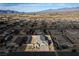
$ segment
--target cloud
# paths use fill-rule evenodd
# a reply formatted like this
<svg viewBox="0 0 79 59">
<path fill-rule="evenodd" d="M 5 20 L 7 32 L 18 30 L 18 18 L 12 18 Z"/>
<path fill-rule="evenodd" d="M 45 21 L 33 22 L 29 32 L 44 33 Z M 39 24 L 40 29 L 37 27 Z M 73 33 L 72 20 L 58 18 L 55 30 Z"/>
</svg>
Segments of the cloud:
<svg viewBox="0 0 79 59">
<path fill-rule="evenodd" d="M 24 12 L 34 12 L 48 9 L 55 9 L 62 8 L 75 7 L 79 7 L 79 4 L 77 3 L 69 3 L 71 4 L 67 3 L 1 3 L 0 5 L 0 9 L 3 10 L 12 10 Z"/>
</svg>

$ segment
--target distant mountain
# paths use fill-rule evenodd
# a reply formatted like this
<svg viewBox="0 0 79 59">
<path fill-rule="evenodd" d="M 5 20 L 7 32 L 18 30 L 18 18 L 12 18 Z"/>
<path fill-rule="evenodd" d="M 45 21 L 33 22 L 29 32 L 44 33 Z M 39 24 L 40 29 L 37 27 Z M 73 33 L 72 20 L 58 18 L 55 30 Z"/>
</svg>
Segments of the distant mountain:
<svg viewBox="0 0 79 59">
<path fill-rule="evenodd" d="M 37 12 L 20 12 L 12 10 L 0 10 L 0 14 L 3 13 L 7 14 L 12 13 L 22 13 L 25 14 L 23 13 L 30 14 L 36 14 L 49 13 L 60 13 L 65 12 L 65 13 L 69 12 L 67 13 L 71 12 L 69 13 L 74 12 L 79 12 L 79 7 L 75 7 L 71 8 L 67 8 L 55 9 L 50 9 Z"/>
<path fill-rule="evenodd" d="M 6 13 L 4 14 L 13 13 L 19 13 L 21 12 L 10 10 L 0 10 L 0 14 Z"/>
<path fill-rule="evenodd" d="M 67 12 L 79 12 L 79 7 L 74 7 L 72 8 L 65 8 L 57 9 L 53 9 L 44 10 L 36 13 L 39 13 L 37 14 L 42 13 L 54 13 Z"/>
</svg>

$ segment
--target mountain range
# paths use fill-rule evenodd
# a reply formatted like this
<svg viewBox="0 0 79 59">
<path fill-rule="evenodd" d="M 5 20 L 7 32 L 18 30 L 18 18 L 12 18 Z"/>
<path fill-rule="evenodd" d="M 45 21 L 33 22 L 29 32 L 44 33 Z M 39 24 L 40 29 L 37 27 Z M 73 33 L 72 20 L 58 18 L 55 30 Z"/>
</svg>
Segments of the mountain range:
<svg viewBox="0 0 79 59">
<path fill-rule="evenodd" d="M 12 13 L 39 13 L 37 14 L 44 13 L 52 13 L 65 12 L 79 12 L 79 7 L 74 7 L 76 8 L 67 8 L 55 9 L 50 9 L 37 12 L 20 12 L 12 10 L 0 10 L 0 14 L 3 13 L 7 13 L 5 14 L 9 13 L 7 14 Z"/>
<path fill-rule="evenodd" d="M 4 14 L 15 13 L 20 13 L 20 12 L 12 10 L 0 10 L 0 14 L 6 13 Z"/>
<path fill-rule="evenodd" d="M 74 7 L 76 8 L 67 8 L 55 9 L 50 9 L 37 12 L 38 13 L 56 13 L 69 12 L 79 12 L 79 7 Z"/>
</svg>

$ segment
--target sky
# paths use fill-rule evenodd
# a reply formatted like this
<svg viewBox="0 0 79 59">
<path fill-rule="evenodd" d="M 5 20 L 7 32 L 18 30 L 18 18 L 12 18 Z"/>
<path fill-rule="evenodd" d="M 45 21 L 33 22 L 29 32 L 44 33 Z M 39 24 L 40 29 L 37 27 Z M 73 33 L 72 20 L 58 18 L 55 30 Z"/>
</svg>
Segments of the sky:
<svg viewBox="0 0 79 59">
<path fill-rule="evenodd" d="M 13 10 L 21 12 L 36 12 L 49 9 L 55 9 L 68 8 L 79 7 L 79 3 L 0 3 L 0 10 Z"/>
</svg>

